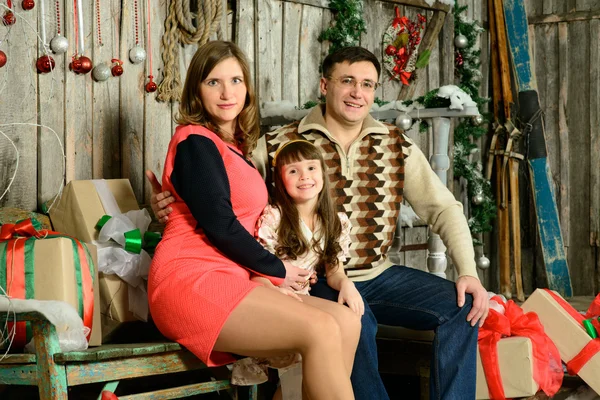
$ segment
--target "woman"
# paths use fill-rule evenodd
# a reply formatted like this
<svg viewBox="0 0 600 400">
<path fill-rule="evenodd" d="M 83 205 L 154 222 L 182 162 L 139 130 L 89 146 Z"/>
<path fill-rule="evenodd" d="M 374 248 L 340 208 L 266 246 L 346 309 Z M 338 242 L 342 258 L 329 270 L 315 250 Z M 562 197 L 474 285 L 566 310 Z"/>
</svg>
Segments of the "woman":
<svg viewBox="0 0 600 400">
<path fill-rule="evenodd" d="M 154 321 L 164 335 L 182 344 L 211 367 L 235 361 L 231 353 L 257 357 L 273 357 L 299 351 L 303 359 L 303 381 L 306 397 L 310 399 L 354 399 L 349 377 L 360 330 L 359 317 L 346 307 L 319 298 L 303 297 L 302 302 L 281 293 L 281 288 L 295 287 L 308 279 L 307 272 L 277 258 L 262 247 L 252 236 L 257 219 L 267 203 L 267 190 L 261 176 L 247 157 L 255 146 L 259 133 L 258 113 L 247 62 L 241 50 L 234 43 L 215 41 L 200 47 L 190 63 L 180 104 L 178 127 L 170 143 L 163 171 L 163 189 L 171 192 L 175 198 L 163 238 L 156 251 L 149 276 L 149 302 Z M 251 273 L 261 275 L 280 288 L 273 290 L 250 280 Z"/>
</svg>

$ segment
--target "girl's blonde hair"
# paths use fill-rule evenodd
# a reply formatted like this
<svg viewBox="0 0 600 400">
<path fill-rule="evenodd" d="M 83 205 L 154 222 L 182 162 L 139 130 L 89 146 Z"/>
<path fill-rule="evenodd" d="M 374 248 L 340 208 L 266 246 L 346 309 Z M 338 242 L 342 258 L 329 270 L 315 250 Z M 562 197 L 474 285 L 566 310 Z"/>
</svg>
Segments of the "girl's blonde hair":
<svg viewBox="0 0 600 400">
<path fill-rule="evenodd" d="M 342 228 L 330 191 L 328 177 L 325 172 L 325 163 L 320 150 L 308 141 L 301 140 L 282 145 L 274 159 L 274 201 L 281 211 L 281 221 L 277 232 L 279 245 L 275 248 L 277 256 L 294 260 L 306 253 L 309 249 L 313 249 L 319 256 L 319 261 L 316 267 L 317 273 L 322 274 L 326 273 L 326 266 L 338 266 L 338 255 L 341 250 L 339 243 Z M 320 225 L 320 231 L 316 241 L 308 243 L 302 234 L 299 213 L 293 200 L 286 191 L 282 177 L 282 170 L 285 165 L 304 160 L 319 160 L 322 170 L 323 188 L 319 194 L 314 212 Z M 322 249 L 318 240 L 322 238 L 323 247 Z"/>
<path fill-rule="evenodd" d="M 191 124 L 204 126 L 222 137 L 218 127 L 203 106 L 200 94 L 200 86 L 217 64 L 228 58 L 236 58 L 242 70 L 247 93 L 244 107 L 237 118 L 237 126 L 234 136 L 236 143 L 245 155 L 249 155 L 255 147 L 260 134 L 259 115 L 254 88 L 251 79 L 249 66 L 246 57 L 235 43 L 222 41 L 211 41 L 198 48 L 189 65 L 179 107 L 179 114 L 176 119 L 177 124 L 187 125 Z"/>
</svg>

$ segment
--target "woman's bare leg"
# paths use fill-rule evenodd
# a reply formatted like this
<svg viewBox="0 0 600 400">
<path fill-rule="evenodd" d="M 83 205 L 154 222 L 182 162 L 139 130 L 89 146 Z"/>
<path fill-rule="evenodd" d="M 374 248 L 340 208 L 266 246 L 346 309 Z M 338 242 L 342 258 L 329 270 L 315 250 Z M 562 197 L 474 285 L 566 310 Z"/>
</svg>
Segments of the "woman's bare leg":
<svg viewBox="0 0 600 400">
<path fill-rule="evenodd" d="M 331 301 L 324 301 L 320 298 L 307 296 L 302 296 L 303 301 L 307 304 L 317 307 L 322 310 L 327 312 L 335 318 L 341 330 L 344 359 L 346 368 L 349 376 L 351 375 L 357 345 L 359 340 L 361 327 L 360 322 L 361 318 L 355 313 L 347 307 Z"/>
<path fill-rule="evenodd" d="M 320 302 L 300 302 L 269 288 L 257 287 L 248 294 L 232 312 L 223 327 L 214 347 L 214 350 L 258 357 L 271 357 L 294 351 L 299 352 L 303 359 L 303 377 L 309 397 L 314 400 L 353 400 L 354 396 L 344 359 L 341 328 L 334 316 L 319 308 Z"/>
</svg>

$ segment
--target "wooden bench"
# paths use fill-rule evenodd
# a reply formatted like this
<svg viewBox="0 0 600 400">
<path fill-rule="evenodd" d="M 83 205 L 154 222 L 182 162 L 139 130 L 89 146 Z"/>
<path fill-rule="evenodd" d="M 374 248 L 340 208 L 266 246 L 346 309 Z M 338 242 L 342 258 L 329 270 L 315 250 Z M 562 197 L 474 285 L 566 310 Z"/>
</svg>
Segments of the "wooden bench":
<svg viewBox="0 0 600 400">
<path fill-rule="evenodd" d="M 175 342 L 148 343 L 121 345 L 105 345 L 81 351 L 61 353 L 56 329 L 44 316 L 36 312 L 17 314 L 17 321 L 30 321 L 35 341 L 35 354 L 8 354 L 0 363 L 0 385 L 38 385 L 40 400 L 68 400 L 68 387 L 93 383 L 106 382 L 103 389 L 114 393 L 120 380 L 179 372 L 205 369 L 209 368 L 191 353 Z M 222 379 L 131 395 L 120 396 L 119 400 L 151 400 L 174 399 L 218 391 L 227 391 L 232 399 L 238 399 L 237 387 L 231 385 L 230 380 Z M 0 311 L 0 326 L 4 326 L 6 320 L 13 321 L 15 316 Z M 249 392 L 249 397 L 254 400 L 257 398 L 257 389 L 254 385 Z"/>
</svg>

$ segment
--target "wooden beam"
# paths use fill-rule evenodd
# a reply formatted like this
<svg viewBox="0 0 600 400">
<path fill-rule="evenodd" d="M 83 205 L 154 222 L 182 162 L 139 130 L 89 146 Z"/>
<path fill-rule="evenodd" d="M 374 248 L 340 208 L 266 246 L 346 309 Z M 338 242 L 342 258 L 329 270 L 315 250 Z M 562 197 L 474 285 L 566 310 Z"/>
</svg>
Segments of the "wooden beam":
<svg viewBox="0 0 600 400">
<path fill-rule="evenodd" d="M 451 9 L 451 5 L 441 3 L 437 1 L 431 5 L 427 4 L 425 0 L 378 0 L 383 2 L 394 3 L 401 5 L 419 8 L 437 11 L 441 11 L 447 14 Z"/>
<path fill-rule="evenodd" d="M 436 1 L 431 5 L 427 4 L 426 0 L 380 0 L 378 1 L 413 7 L 437 11 L 441 11 L 447 14 L 450 10 L 452 6 L 445 4 Z M 307 5 L 324 8 L 329 8 L 329 0 L 283 0 L 283 1 Z"/>
<path fill-rule="evenodd" d="M 546 14 L 537 16 L 533 16 L 528 18 L 528 24 L 532 25 L 539 24 L 548 24 L 564 22 L 582 21 L 586 21 L 596 19 L 600 19 L 600 11 L 596 10 L 591 11 L 581 11 L 565 13 L 557 14 Z"/>
</svg>

